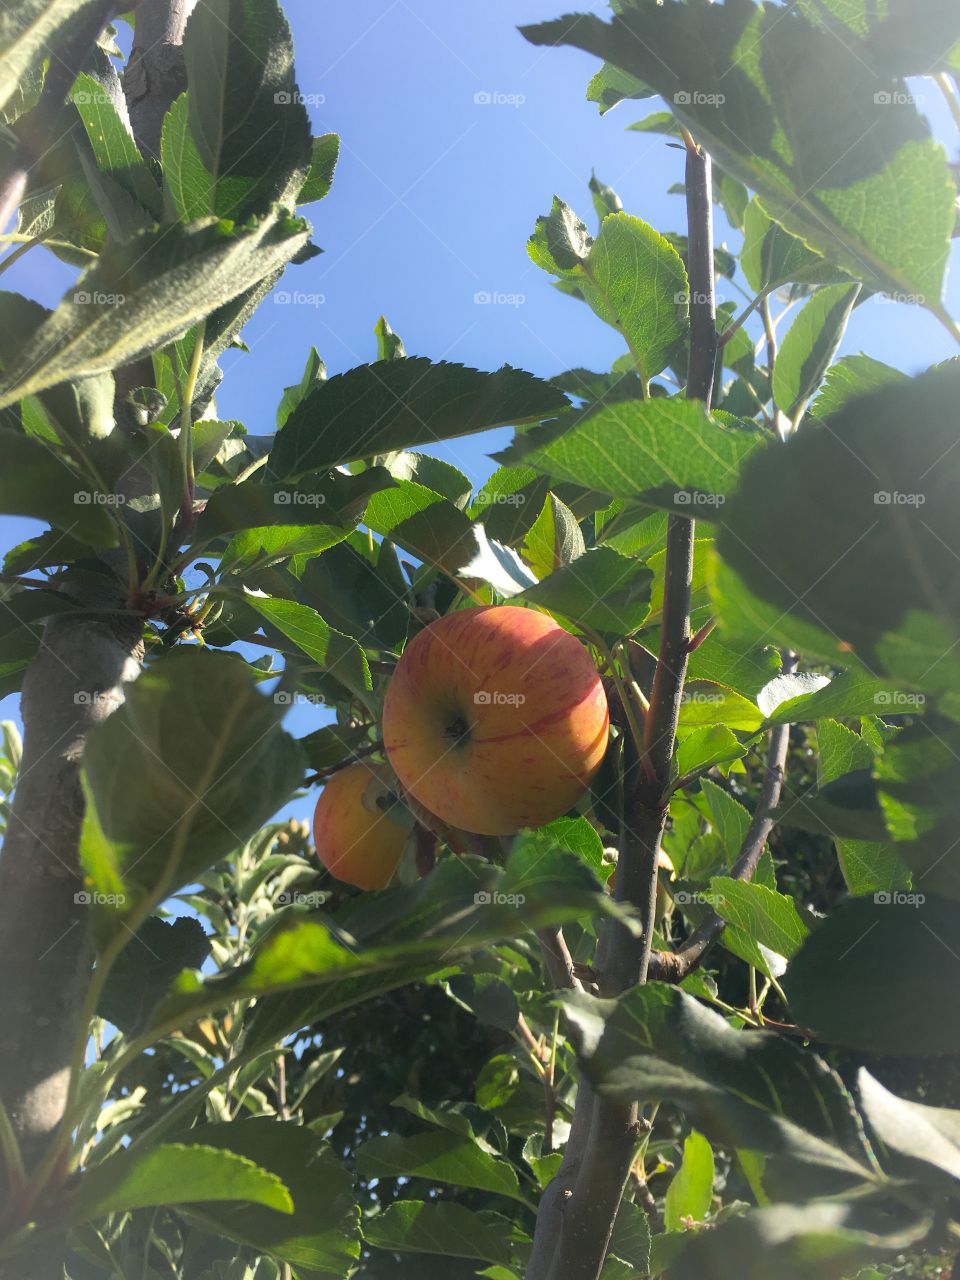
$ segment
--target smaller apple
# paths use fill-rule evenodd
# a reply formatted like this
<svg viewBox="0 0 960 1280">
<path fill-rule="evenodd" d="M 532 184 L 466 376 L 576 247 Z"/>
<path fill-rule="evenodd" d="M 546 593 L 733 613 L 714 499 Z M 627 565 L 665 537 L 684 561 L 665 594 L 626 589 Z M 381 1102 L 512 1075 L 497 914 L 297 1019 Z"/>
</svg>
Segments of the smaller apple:
<svg viewBox="0 0 960 1280">
<path fill-rule="evenodd" d="M 392 779 L 386 767 L 364 762 L 356 762 L 337 772 L 325 784 L 316 807 L 313 823 L 314 840 L 318 857 L 336 879 L 361 889 L 373 890 L 385 888 L 394 877 L 406 847 L 409 830 L 388 816 L 387 809 L 398 802 L 391 786 Z"/>
</svg>

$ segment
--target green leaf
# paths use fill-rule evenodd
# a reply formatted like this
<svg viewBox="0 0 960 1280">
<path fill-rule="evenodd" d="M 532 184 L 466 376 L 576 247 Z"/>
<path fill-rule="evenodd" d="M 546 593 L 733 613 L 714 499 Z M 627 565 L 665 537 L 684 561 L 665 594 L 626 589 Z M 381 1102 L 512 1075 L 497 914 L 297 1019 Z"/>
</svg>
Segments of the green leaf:
<svg viewBox="0 0 960 1280">
<path fill-rule="evenodd" d="M 703 515 L 706 510 L 714 519 L 717 508 L 737 486 L 741 463 L 762 441 L 758 433 L 720 425 L 699 401 L 679 397 L 627 402 L 603 407 L 581 418 L 559 436 L 554 427 L 530 430 L 517 436 L 511 448 L 497 456 L 502 462 L 522 462 L 557 479 L 570 481 L 617 497 L 644 502 L 689 515 Z"/>
<path fill-rule="evenodd" d="M 544 417 L 568 405 L 565 397 L 552 386 L 508 365 L 492 375 L 446 362 L 434 364 L 425 358 L 414 357 L 358 367 L 316 386 L 291 414 L 271 453 L 270 468 L 275 478 L 293 478 L 309 470 L 326 468 L 375 454 L 483 430 L 500 425 L 521 423 Z"/>
<path fill-rule="evenodd" d="M 223 535 L 245 530 L 262 532 L 270 526 L 281 525 L 335 524 L 352 525 L 358 519 L 372 493 L 394 482 L 383 468 L 372 468 L 356 476 L 336 472 L 306 476 L 297 484 L 264 484 L 251 479 L 240 484 L 224 485 L 208 498 L 197 523 L 195 545 L 201 545 Z"/>
<path fill-rule="evenodd" d="M 358 692 L 372 689 L 372 682 L 364 651 L 353 638 L 336 631 L 327 624 L 316 610 L 295 601 L 263 596 L 248 591 L 244 596 L 244 601 L 287 637 L 314 662 L 350 689 Z"/>
<path fill-rule="evenodd" d="M 514 1245 L 518 1239 L 526 1243 L 527 1239 L 508 1218 L 489 1212 L 474 1212 L 454 1203 L 427 1203 L 415 1200 L 403 1200 L 366 1219 L 363 1238 L 374 1247 L 401 1253 L 415 1252 L 439 1255 L 446 1258 L 460 1257 L 507 1264 L 516 1261 Z"/>
<path fill-rule="evenodd" d="M 353 1192 L 353 1176 L 308 1127 L 266 1118 L 251 1118 L 226 1123 L 197 1125 L 182 1137 L 184 1142 L 195 1142 L 250 1161 L 281 1179 L 292 1197 L 293 1213 L 280 1215 L 258 1206 L 237 1204 L 204 1205 L 197 1217 L 217 1235 L 235 1240 L 298 1268 L 328 1276 L 346 1277 L 360 1256 L 359 1213 Z"/>
<path fill-rule="evenodd" d="M 599 547 L 587 551 L 571 563 L 556 570 L 534 586 L 529 587 L 517 598 L 552 613 L 565 617 L 576 625 L 621 638 L 638 630 L 646 617 L 653 575 L 646 566 L 607 547 Z"/>
<path fill-rule="evenodd" d="M 184 916 L 170 921 L 153 916 L 147 919 L 115 962 L 101 996 L 97 1012 L 127 1035 L 137 1034 L 145 1025 L 152 1009 L 183 968 L 200 968 L 210 951 L 210 943 L 199 921 Z"/>
<path fill-rule="evenodd" d="M 277 409 L 276 424 L 278 429 L 283 429 L 290 414 L 300 403 L 317 383 L 323 382 L 327 376 L 325 363 L 320 357 L 315 347 L 311 346 L 301 378 L 299 383 L 285 388 Z"/>
<path fill-rule="evenodd" d="M 707 725 L 724 724 L 731 729 L 754 731 L 762 724 L 763 718 L 759 710 L 753 702 L 732 690 L 711 682 L 690 680 L 686 682 L 681 700 L 679 715 L 679 726 L 685 729 Z"/>
<path fill-rule="evenodd" d="M 646 382 L 670 363 L 687 333 L 687 276 L 680 256 L 667 240 L 642 220 L 622 212 L 605 217 L 598 238 L 593 242 L 583 270 L 588 280 L 580 286 L 588 301 L 600 317 L 618 329 L 626 339 L 638 373 Z"/>
<path fill-rule="evenodd" d="M 468 510 L 472 519 L 482 521 L 489 536 L 504 545 L 511 545 L 523 539 L 540 515 L 548 494 L 548 479 L 529 467 L 499 467 L 477 491 L 473 502 Z"/>
<path fill-rule="evenodd" d="M 472 489 L 472 484 L 464 473 L 456 467 L 442 460 L 423 453 L 412 451 L 400 451 L 378 455 L 378 462 L 395 480 L 415 482 L 440 494 L 459 508 L 464 509 Z"/>
<path fill-rule="evenodd" d="M 667 1231 L 681 1229 L 691 1222 L 703 1222 L 711 1207 L 715 1172 L 713 1153 L 710 1144 L 703 1135 L 694 1130 L 684 1140 L 682 1162 L 666 1191 L 664 1205 L 664 1224 Z"/>
<path fill-rule="evenodd" d="M 358 1149 L 356 1158 L 357 1170 L 365 1178 L 398 1177 L 421 1178 L 500 1194 L 516 1200 L 523 1200 L 516 1172 L 510 1164 L 484 1150 L 471 1138 L 445 1130 L 434 1130 L 406 1137 L 396 1134 L 370 1139 Z"/>
<path fill-rule="evenodd" d="M 421 560 L 455 574 L 464 568 L 476 554 L 478 549 L 476 530 L 466 513 L 442 495 L 414 481 L 401 480 L 395 486 L 373 495 L 369 502 L 363 520 L 372 530 L 391 540 Z"/>
<path fill-rule="evenodd" d="M 700 1280 L 711 1273 L 734 1276 L 739 1280 L 767 1280 L 774 1275 L 780 1280 L 845 1280 L 858 1275 L 857 1264 L 884 1254 L 897 1254 L 916 1247 L 930 1229 L 929 1217 L 898 1205 L 815 1201 L 808 1204 L 783 1204 L 763 1208 L 718 1224 L 714 1230 L 687 1237 L 687 1244 L 669 1267 L 670 1280 Z"/>
<path fill-rule="evenodd" d="M 91 75 L 82 72 L 77 77 L 70 91 L 70 98 L 75 104 L 100 172 L 109 174 L 130 197 L 150 215 L 145 222 L 158 221 L 162 212 L 161 193 L 134 140 L 128 124 L 121 116 L 101 82 Z"/>
<path fill-rule="evenodd" d="M 701 793 L 706 801 L 711 823 L 720 838 L 729 866 L 735 861 L 739 854 L 751 823 L 751 814 L 741 803 L 715 783 L 703 778 L 701 782 Z"/>
<path fill-rule="evenodd" d="M 927 894 L 877 891 L 870 897 L 851 898 L 834 911 L 808 939 L 789 967 L 783 983 L 794 1017 L 828 1042 L 868 1052 L 908 1056 L 934 1056 L 960 1052 L 960 1030 L 955 1019 L 930 1017 L 930 1009 L 947 1007 L 955 986 L 954 960 L 959 948 L 957 902 Z"/>
<path fill-rule="evenodd" d="M 835 413 L 851 400 L 889 385 L 910 383 L 907 375 L 894 368 L 863 354 L 843 358 L 834 363 L 827 372 L 822 386 L 810 409 L 811 416 L 822 419 Z"/>
<path fill-rule="evenodd" d="M 582 859 L 550 844 L 516 848 L 508 860 L 506 872 L 474 857 L 441 860 L 430 876 L 411 886 L 366 895 L 338 913 L 336 932 L 320 920 L 292 912 L 261 940 L 250 961 L 218 976 L 181 975 L 171 993 L 154 1014 L 154 1025 L 186 1022 L 233 999 L 282 993 L 259 1003 L 251 1041 L 267 1047 L 294 1030 L 382 992 L 445 968 L 493 939 L 517 936 L 529 928 L 616 909 Z M 348 931 L 347 946 L 340 943 L 341 930 Z"/>
<path fill-rule="evenodd" d="M 53 447 L 11 431 L 0 431 L 0 510 L 6 515 L 20 515 L 47 521 L 72 537 L 100 548 L 116 546 L 118 541 L 117 527 L 109 512 L 119 505 L 114 495 L 101 493 L 71 470 Z"/>
<path fill-rule="evenodd" d="M 143 1152 L 136 1148 L 125 1149 L 94 1166 L 85 1173 L 72 1197 L 65 1219 L 74 1222 L 101 1217 L 122 1210 L 220 1200 L 242 1200 L 286 1214 L 294 1210 L 290 1193 L 280 1179 L 251 1161 L 229 1151 L 206 1146 L 166 1143 Z"/>
<path fill-rule="evenodd" d="M 676 754 L 678 777 L 683 778 L 692 773 L 701 771 L 718 764 L 725 764 L 746 755 L 746 748 L 725 725 L 704 726 L 685 736 L 678 746 Z"/>
<path fill-rule="evenodd" d="M 17 361 L 5 370 L 0 389 L 0 407 L 74 377 L 82 378 L 127 364 L 143 353 L 158 348 L 280 268 L 302 248 L 307 238 L 306 225 L 299 220 L 270 216 L 243 228 L 227 221 L 143 232 L 126 242 L 108 247 L 31 339 Z"/>
<path fill-rule="evenodd" d="M 311 161 L 307 178 L 297 197 L 297 204 L 300 205 L 321 200 L 328 194 L 331 187 L 340 151 L 340 139 L 337 134 L 329 133 L 312 138 Z"/>
<path fill-rule="evenodd" d="M 568 507 L 550 491 L 546 497 L 540 514 L 527 532 L 523 542 L 522 555 L 538 578 L 543 578 L 564 566 L 568 565 L 585 551 L 584 537 L 575 517 Z"/>
<path fill-rule="evenodd" d="M 607 25 L 591 14 L 520 28 L 534 44 L 572 44 L 610 61 L 648 85 L 670 102 L 677 117 L 717 159 L 723 170 L 756 191 L 768 213 L 806 243 L 873 288 L 912 297 L 937 311 L 954 217 L 954 193 L 942 150 L 930 140 L 928 127 L 912 104 L 878 100 L 878 73 L 851 43 L 796 16 L 786 24 L 776 7 L 758 8 L 745 0 L 707 7 L 636 0 Z"/>
<path fill-rule="evenodd" d="M 770 1032 L 746 1035 L 730 1026 L 725 1018 L 677 989 L 659 983 L 634 989 L 618 1002 L 597 1000 L 580 994 L 563 996 L 562 1005 L 571 1022 L 584 1072 L 601 1094 L 622 1100 L 667 1098 L 681 1105 L 696 1127 L 714 1142 L 768 1153 L 765 1183 L 779 1193 L 828 1194 L 827 1189 L 872 1183 L 878 1176 L 849 1094 L 839 1079 L 820 1058 Z"/>
<path fill-rule="evenodd" d="M 835 720 L 823 719 L 817 724 L 817 743 L 819 750 L 817 765 L 817 783 L 820 788 L 850 772 L 871 768 L 873 760 L 873 751 L 868 742 L 858 734 Z"/>
<path fill-rule="evenodd" d="M 77 30 L 81 23 L 88 22 L 98 6 L 96 0 L 25 0 L 14 7 L 6 7 L 0 11 L 0 47 L 3 51 L 2 72 L 0 79 L 0 106 L 4 106 L 18 93 L 20 82 L 56 48 L 60 47 Z"/>
<path fill-rule="evenodd" d="M 252 213 L 263 213 L 276 200 L 290 205 L 305 179 L 312 159 L 309 121 L 294 78 L 292 40 L 287 22 L 276 0 L 211 0 L 192 12 L 182 41 L 188 86 L 187 129 L 179 129 L 179 157 L 192 147 L 196 154 L 186 165 L 179 163 L 179 200 L 189 218 L 211 214 L 240 220 Z"/>
<path fill-rule="evenodd" d="M 785 335 L 774 365 L 772 386 L 775 402 L 793 425 L 798 424 L 806 403 L 818 387 L 838 348 L 860 291 L 858 285 L 836 285 L 819 289 L 804 306 Z"/>
<path fill-rule="evenodd" d="M 373 329 L 377 338 L 378 360 L 405 359 L 407 354 L 402 340 L 398 334 L 393 330 L 385 316 L 381 315 Z"/>
<path fill-rule="evenodd" d="M 344 527 L 320 522 L 309 522 L 306 518 L 302 524 L 278 524 L 268 527 L 246 529 L 235 534 L 220 556 L 221 573 L 249 571 L 253 569 L 273 566 L 295 555 L 317 555 L 342 541 L 348 532 Z"/>
<path fill-rule="evenodd" d="M 792 898 L 759 884 L 735 880 L 728 877 L 712 877 L 710 887 L 714 909 L 722 918 L 740 929 L 762 946 L 789 959 L 797 953 L 809 933 L 809 929 L 801 917 Z"/>
<path fill-rule="evenodd" d="M 770 607 L 753 625 L 766 643 L 788 633 L 797 650 L 835 659 L 842 642 L 869 661 L 913 611 L 927 615 L 941 633 L 948 619 L 960 615 L 960 562 L 951 550 L 955 537 L 955 495 L 960 477 L 960 452 L 956 451 L 955 407 L 960 397 L 960 364 L 933 369 L 904 385 L 892 385 L 846 404 L 823 428 L 810 428 L 781 448 L 760 451 L 746 464 L 739 491 L 724 509 L 718 549 L 748 591 Z M 720 610 L 724 622 L 739 607 L 741 630 L 751 614 L 732 594 Z M 785 528 L 805 528 L 803 539 L 783 538 L 776 532 Z M 782 619 L 773 635 L 764 623 L 770 612 Z M 896 582 L 896 591 L 876 591 L 877 581 Z M 909 681 L 922 678 L 923 669 L 903 671 Z M 818 519 L 811 525 L 808 513 L 816 508 Z M 950 661 L 939 675 L 949 678 Z M 776 494 L 775 512 L 769 495 Z"/>
<path fill-rule="evenodd" d="M 848 890 L 855 896 L 871 895 L 880 892 L 892 895 L 894 891 L 906 890 L 910 884 L 910 872 L 903 862 L 894 846 L 878 842 L 837 838 L 835 842 L 839 864 Z"/>
<path fill-rule="evenodd" d="M 905 1171 L 909 1177 L 920 1171 L 942 1188 L 945 1184 L 951 1192 L 960 1178 L 960 1112 L 950 1108 L 926 1105 L 894 1095 L 862 1067 L 857 1074 L 857 1101 L 871 1131 L 883 1144 L 887 1151 L 906 1162 Z"/>
<path fill-rule="evenodd" d="M 825 258 L 815 252 L 801 239 L 791 234 L 778 223 L 769 218 L 758 199 L 754 197 L 746 207 L 743 226 L 744 242 L 740 257 L 741 267 L 749 285 L 756 294 L 771 292 L 788 283 L 819 284 L 831 284 L 844 281 L 847 276 Z"/>
<path fill-rule="evenodd" d="M 235 847 L 273 814 L 302 778 L 302 760 L 296 744 L 278 726 L 282 709 L 258 693 L 243 661 L 236 656 L 183 648 L 150 665 L 129 689 L 124 705 L 87 735 L 83 763 L 89 800 L 80 847 L 87 888 L 93 891 L 94 924 L 100 939 L 123 927 L 121 918 L 133 910 L 141 898 L 165 897 Z M 101 896 L 120 894 L 119 903 L 101 902 Z"/>
</svg>

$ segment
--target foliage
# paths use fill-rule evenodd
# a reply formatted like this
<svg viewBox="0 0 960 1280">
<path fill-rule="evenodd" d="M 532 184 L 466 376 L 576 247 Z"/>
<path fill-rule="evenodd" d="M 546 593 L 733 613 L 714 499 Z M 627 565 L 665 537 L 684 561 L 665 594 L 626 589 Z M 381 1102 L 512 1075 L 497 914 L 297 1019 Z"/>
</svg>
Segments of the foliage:
<svg viewBox="0 0 960 1280">
<path fill-rule="evenodd" d="M 159 159 L 145 158 L 109 91 L 117 73 L 99 46 L 77 65 L 70 100 L 51 104 L 38 90 L 45 66 L 90 18 L 84 0 L 33 0 L 0 18 L 7 114 L 18 147 L 48 142 L 20 206 L 18 236 L 85 268 L 52 313 L 15 294 L 0 294 L 0 510 L 41 519 L 50 529 L 7 553 L 1 585 L 0 676 L 4 692 L 19 690 L 49 618 L 134 617 L 146 662 L 123 707 L 89 732 L 83 751 L 82 887 L 97 955 L 64 1120 L 38 1170 L 24 1170 L 9 1116 L 0 1113 L 9 1192 L 0 1263 L 54 1255 L 65 1279 L 272 1280 L 409 1275 L 518 1280 L 530 1257 L 539 1205 L 561 1163 L 583 1079 L 604 1099 L 641 1109 L 602 1277 L 857 1277 L 930 1274 L 953 1261 L 960 1236 L 956 840 L 960 722 L 957 359 L 911 378 L 864 355 L 834 359 L 852 310 L 877 292 L 924 307 L 958 338 L 941 296 L 957 200 L 955 178 L 903 78 L 929 72 L 949 89 L 960 66 L 960 21 L 952 4 L 621 0 L 609 21 L 583 14 L 524 29 L 534 44 L 572 44 L 604 59 L 587 92 L 600 107 L 659 94 L 668 108 L 638 125 L 714 154 L 716 198 L 740 239 L 717 263 L 746 282 L 742 315 L 723 311 L 713 404 L 685 396 L 696 307 L 694 234 L 660 233 L 593 178 L 594 230 L 560 199 L 532 225 L 530 258 L 625 342 L 611 371 L 564 370 L 548 382 L 507 364 L 493 373 L 412 355 L 381 316 L 372 361 L 330 378 L 312 347 L 299 385 L 278 389 L 275 435 L 215 418 L 220 358 L 280 277 L 316 252 L 304 208 L 328 195 L 339 141 L 313 137 L 295 82 L 289 29 L 276 0 L 221 0 L 197 6 L 184 35 L 187 89 L 168 109 Z M 287 800 L 357 759 L 382 758 L 379 721 L 389 677 L 409 639 L 436 614 L 504 601 L 548 612 L 588 647 L 608 688 L 613 729 L 605 763 L 575 812 L 504 842 L 449 831 L 410 804 L 410 849 L 391 888 L 358 895 L 319 867 L 305 825 L 269 821 Z M 696 518 L 689 665 L 661 799 L 666 815 L 652 982 L 610 993 L 595 946 L 638 914 L 623 885 L 629 793 L 670 629 L 671 531 Z M 516 433 L 481 489 L 423 447 L 507 423 Z M 715 927 L 719 946 L 675 986 L 665 966 L 701 927 Z M 581 990 L 557 991 L 540 942 L 562 927 Z M 286 708 L 300 698 L 325 706 L 328 722 L 298 742 L 281 725 Z M 787 725 L 786 786 L 769 814 L 767 747 Z M 21 755 L 15 731 L 5 726 L 2 821 Z M 738 862 L 761 818 L 776 821 L 747 873 Z"/>
</svg>

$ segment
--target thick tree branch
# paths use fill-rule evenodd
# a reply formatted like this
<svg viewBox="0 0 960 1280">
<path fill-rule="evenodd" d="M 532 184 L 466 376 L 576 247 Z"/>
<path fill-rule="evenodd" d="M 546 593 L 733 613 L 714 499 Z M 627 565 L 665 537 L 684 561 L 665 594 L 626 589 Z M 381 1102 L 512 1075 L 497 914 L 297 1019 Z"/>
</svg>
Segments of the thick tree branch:
<svg viewBox="0 0 960 1280">
<path fill-rule="evenodd" d="M 174 99 L 186 89 L 186 76 L 181 45 L 187 20 L 198 0 L 140 0 L 136 13 L 135 38 L 123 83 L 134 134 L 143 153 L 150 156 L 159 156 L 163 118 Z"/>
</svg>

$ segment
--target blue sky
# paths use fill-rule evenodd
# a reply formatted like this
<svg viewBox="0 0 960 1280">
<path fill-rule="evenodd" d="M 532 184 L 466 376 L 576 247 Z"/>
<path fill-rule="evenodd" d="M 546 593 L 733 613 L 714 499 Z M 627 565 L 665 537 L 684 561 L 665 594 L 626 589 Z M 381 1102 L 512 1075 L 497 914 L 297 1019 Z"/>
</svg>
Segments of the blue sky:
<svg viewBox="0 0 960 1280">
<path fill-rule="evenodd" d="M 375 357 L 374 323 L 382 312 L 404 340 L 408 352 L 494 370 L 505 361 L 546 376 L 574 366 L 607 368 L 624 346 L 585 306 L 558 294 L 526 255 L 525 241 L 556 192 L 594 225 L 587 183 L 592 169 L 619 192 L 626 209 L 665 231 L 684 231 L 684 200 L 665 192 L 682 178 L 683 155 L 660 136 L 624 132 L 627 125 L 663 106 L 658 100 L 622 104 L 604 117 L 585 98 L 585 86 L 599 64 L 577 50 L 533 48 L 517 33 L 516 24 L 549 18 L 578 7 L 604 13 L 604 5 L 551 0 L 488 0 L 482 5 L 451 4 L 448 0 L 396 0 L 321 6 L 314 0 L 285 0 L 295 40 L 298 78 L 316 133 L 334 131 L 342 137 L 341 158 L 331 195 L 308 209 L 323 255 L 288 271 L 279 290 L 298 301 L 267 300 L 244 333 L 251 354 L 232 351 L 222 361 L 226 377 L 216 401 L 220 418 L 238 418 L 253 432 L 270 431 L 282 386 L 297 381 L 311 343 L 334 374 Z M 922 309 L 875 299 L 855 311 L 843 345 L 913 372 L 957 353 L 947 333 Z M 6 274 L 5 285 L 53 306 L 75 274 L 42 250 L 33 250 Z M 436 450 L 478 482 L 495 467 L 486 454 L 510 437 L 504 433 L 458 440 Z M 953 160 L 958 156 L 958 135 L 933 84 L 919 81 L 915 89 Z M 4 549 L 36 531 L 36 523 L 6 518 L 0 535 Z M 947 308 L 960 316 L 956 241 Z M 316 714 L 298 712 L 291 728 L 304 732 Z M 720 216 L 716 238 L 737 243 Z M 15 699 L 0 702 L 0 716 L 15 715 Z M 720 298 L 741 298 L 725 281 Z M 477 302 L 477 294 L 499 296 L 500 302 Z"/>
</svg>

